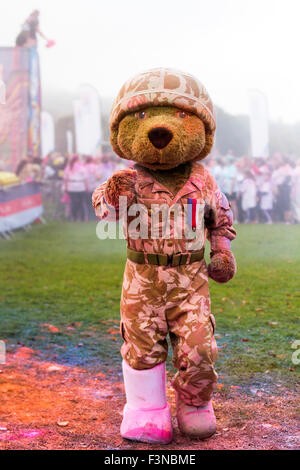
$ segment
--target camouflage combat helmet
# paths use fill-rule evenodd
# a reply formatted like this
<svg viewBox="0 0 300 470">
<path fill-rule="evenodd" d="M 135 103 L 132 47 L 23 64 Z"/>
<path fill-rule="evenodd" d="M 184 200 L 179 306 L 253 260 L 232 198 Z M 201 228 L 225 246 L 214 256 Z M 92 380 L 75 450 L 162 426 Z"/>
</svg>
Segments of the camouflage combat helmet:
<svg viewBox="0 0 300 470">
<path fill-rule="evenodd" d="M 167 68 L 157 68 L 143 72 L 128 80 L 121 89 L 112 107 L 110 119 L 110 127 L 112 131 L 117 129 L 120 122 L 126 114 L 132 113 L 151 106 L 173 106 L 188 112 L 194 113 L 200 117 L 204 123 L 207 133 L 213 135 L 216 127 L 214 111 L 212 102 L 204 86 L 195 78 L 189 74 L 179 71 Z"/>
</svg>

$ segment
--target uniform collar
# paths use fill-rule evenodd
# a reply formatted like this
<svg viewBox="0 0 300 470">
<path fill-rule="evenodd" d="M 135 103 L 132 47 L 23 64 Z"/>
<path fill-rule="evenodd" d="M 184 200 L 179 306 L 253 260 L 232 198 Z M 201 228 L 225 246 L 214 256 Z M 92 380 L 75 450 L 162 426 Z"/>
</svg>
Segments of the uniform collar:
<svg viewBox="0 0 300 470">
<path fill-rule="evenodd" d="M 192 165 L 191 175 L 185 184 L 177 194 L 174 199 L 174 201 L 179 199 L 184 196 L 192 192 L 196 189 L 201 191 L 204 186 L 204 168 L 201 164 L 193 162 Z M 151 174 L 147 170 L 147 169 L 141 166 L 136 164 L 134 168 L 138 171 L 142 177 L 142 181 L 140 181 L 139 186 L 142 189 L 151 184 L 152 184 L 152 193 L 159 192 L 164 192 L 170 194 L 173 198 L 173 194 L 165 187 L 153 178 Z"/>
</svg>

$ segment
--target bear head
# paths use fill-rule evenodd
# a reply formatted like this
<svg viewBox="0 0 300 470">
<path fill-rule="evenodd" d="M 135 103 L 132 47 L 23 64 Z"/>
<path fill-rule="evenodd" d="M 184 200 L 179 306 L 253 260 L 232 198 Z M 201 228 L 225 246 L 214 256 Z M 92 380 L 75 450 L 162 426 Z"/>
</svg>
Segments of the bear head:
<svg viewBox="0 0 300 470">
<path fill-rule="evenodd" d="M 110 122 L 111 134 L 111 143 L 114 150 L 121 158 L 132 160 L 143 166 L 153 170 L 169 170 L 177 167 L 187 162 L 204 159 L 209 153 L 213 145 L 215 128 L 215 119 L 212 102 L 206 90 L 200 82 L 190 75 L 170 69 L 154 69 L 137 75 L 124 84 L 117 97 L 112 109 Z"/>
</svg>

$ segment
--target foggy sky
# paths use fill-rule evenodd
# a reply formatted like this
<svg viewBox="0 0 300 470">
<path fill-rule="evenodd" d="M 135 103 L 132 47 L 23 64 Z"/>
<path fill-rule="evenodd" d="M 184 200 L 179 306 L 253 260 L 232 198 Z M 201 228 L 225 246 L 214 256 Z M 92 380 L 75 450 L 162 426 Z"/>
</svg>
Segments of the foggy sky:
<svg viewBox="0 0 300 470">
<path fill-rule="evenodd" d="M 258 88 L 267 95 L 270 117 L 288 122 L 299 121 L 300 85 L 299 45 L 300 41 L 299 23 L 300 7 L 299 0 L 132 0 L 11 0 L 0 2 L 0 46 L 13 45 L 20 26 L 33 9 L 38 8 L 41 12 L 41 31 L 58 42 L 56 47 L 48 50 L 41 40 L 39 47 L 41 58 L 43 91 L 67 90 L 74 93 L 81 83 L 89 83 L 97 88 L 101 96 L 113 98 L 124 81 L 137 72 L 151 67 L 169 66 L 195 74 L 205 85 L 215 103 L 231 113 L 248 113 L 247 89 Z"/>
</svg>

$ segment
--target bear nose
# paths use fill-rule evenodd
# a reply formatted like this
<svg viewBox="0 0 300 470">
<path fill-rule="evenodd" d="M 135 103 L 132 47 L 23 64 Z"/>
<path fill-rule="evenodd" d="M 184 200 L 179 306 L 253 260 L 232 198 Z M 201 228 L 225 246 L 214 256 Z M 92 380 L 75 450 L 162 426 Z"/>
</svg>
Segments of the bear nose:
<svg viewBox="0 0 300 470">
<path fill-rule="evenodd" d="M 166 147 L 173 137 L 173 133 L 166 128 L 162 127 L 156 127 L 149 131 L 148 135 L 149 139 L 154 146 L 155 147 L 159 149 L 164 149 L 162 148 Z"/>
</svg>

